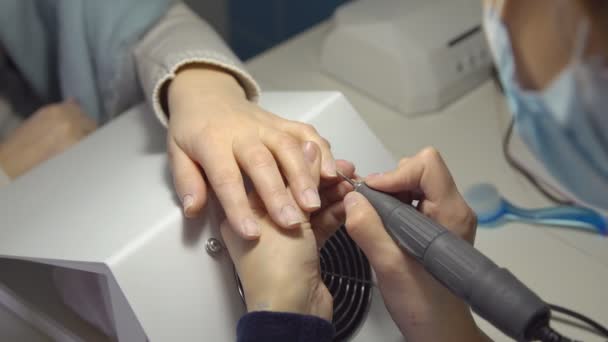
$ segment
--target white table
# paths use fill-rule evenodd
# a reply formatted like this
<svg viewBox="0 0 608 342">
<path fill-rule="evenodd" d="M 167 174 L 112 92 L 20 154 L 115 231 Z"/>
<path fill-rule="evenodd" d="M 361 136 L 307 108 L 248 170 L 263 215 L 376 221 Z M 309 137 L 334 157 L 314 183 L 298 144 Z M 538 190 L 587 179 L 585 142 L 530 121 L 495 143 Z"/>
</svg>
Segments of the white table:
<svg viewBox="0 0 608 342">
<path fill-rule="evenodd" d="M 533 187 L 508 166 L 502 155 L 501 140 L 510 120 L 503 98 L 490 80 L 457 102 L 439 112 L 415 117 L 406 117 L 322 73 L 319 64 L 320 47 L 329 25 L 324 23 L 248 61 L 247 67 L 266 90 L 338 90 L 343 92 L 390 151 L 398 157 L 414 154 L 423 147 L 433 145 L 441 151 L 461 190 L 477 182 L 492 182 L 508 198 L 519 204 L 527 206 L 541 206 L 549 204 Z M 542 228 L 521 224 L 511 224 L 498 229 L 478 231 L 476 245 L 497 263 L 507 267 L 548 301 L 568 307 L 605 322 L 608 316 L 608 240 L 592 234 Z M 567 336 L 588 341 L 601 341 L 597 336 L 557 323 L 556 327 Z M 480 327 L 496 340 L 506 340 L 505 336 L 479 319 Z M 349 129 L 346 121 L 342 129 Z"/>
</svg>

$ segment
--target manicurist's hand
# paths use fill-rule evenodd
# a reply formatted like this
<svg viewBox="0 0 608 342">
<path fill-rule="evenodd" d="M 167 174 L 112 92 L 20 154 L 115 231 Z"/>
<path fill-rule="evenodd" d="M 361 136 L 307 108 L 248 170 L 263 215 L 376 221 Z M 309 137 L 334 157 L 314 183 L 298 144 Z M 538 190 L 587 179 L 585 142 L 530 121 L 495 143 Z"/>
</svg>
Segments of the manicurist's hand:
<svg viewBox="0 0 608 342">
<path fill-rule="evenodd" d="M 359 193 L 354 192 L 347 194 L 344 201 L 347 215 L 346 226 L 349 234 L 365 253 L 376 273 L 379 287 L 386 305 L 392 317 L 408 341 L 487 341 L 485 335 L 479 331 L 472 317 L 469 307 L 461 300 L 453 295 L 429 274 L 424 268 L 405 252 L 400 249 L 387 233 L 379 216 L 367 200 Z M 418 210 L 473 244 L 476 227 L 476 217 L 460 195 L 448 169 L 437 151 L 433 149 L 425 149 L 414 157 L 402 159 L 397 169 L 384 173 L 368 177 L 364 180 L 370 187 L 394 194 L 403 201 L 419 200 Z"/>
</svg>

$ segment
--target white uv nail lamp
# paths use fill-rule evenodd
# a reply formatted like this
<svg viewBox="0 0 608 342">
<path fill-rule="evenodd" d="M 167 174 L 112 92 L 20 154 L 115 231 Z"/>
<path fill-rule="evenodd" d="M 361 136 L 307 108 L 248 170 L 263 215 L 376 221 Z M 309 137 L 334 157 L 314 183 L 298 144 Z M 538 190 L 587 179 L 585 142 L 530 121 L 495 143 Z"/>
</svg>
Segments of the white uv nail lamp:
<svg viewBox="0 0 608 342">
<path fill-rule="evenodd" d="M 165 153 L 165 131 L 144 105 L 131 110 L 102 128 L 78 145 L 0 190 L 0 310 L 8 311 L 51 340 L 70 341 L 104 341 L 108 338 L 69 310 L 61 299 L 51 278 L 51 268 L 60 267 L 104 275 L 109 296 L 105 299 L 119 341 L 234 341 L 236 324 L 244 310 L 232 264 L 219 235 L 218 226 L 223 214 L 217 203 L 212 199 L 201 219 L 192 221 L 184 219 L 174 193 Z M 373 282 L 373 277 L 366 259 L 343 231 L 339 231 L 320 252 L 323 278 L 334 297 L 334 323 L 339 339 L 396 341 L 402 339 L 390 317 Z M 354 161 L 361 175 L 394 167 L 394 159 L 343 96 L 335 92 L 273 92 L 264 94 L 261 100 L 262 107 L 287 118 L 313 124 L 323 136 L 330 140 L 335 157 Z"/>
</svg>

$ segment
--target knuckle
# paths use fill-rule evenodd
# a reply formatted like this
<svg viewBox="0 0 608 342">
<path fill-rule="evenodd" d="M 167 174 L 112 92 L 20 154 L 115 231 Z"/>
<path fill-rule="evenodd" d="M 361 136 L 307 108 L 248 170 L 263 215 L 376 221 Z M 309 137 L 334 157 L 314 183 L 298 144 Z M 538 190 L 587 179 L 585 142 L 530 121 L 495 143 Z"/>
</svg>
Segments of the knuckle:
<svg viewBox="0 0 608 342">
<path fill-rule="evenodd" d="M 58 133 L 67 140 L 72 140 L 81 136 L 81 134 L 77 126 L 72 122 L 68 120 L 57 120 L 56 123 L 56 127 Z"/>
<path fill-rule="evenodd" d="M 462 223 L 464 231 L 462 237 L 472 243 L 474 242 L 476 228 L 477 226 L 477 217 L 475 213 L 467 205 L 464 211 L 462 219 Z"/>
<path fill-rule="evenodd" d="M 404 157 L 400 159 L 398 163 L 398 167 L 400 168 L 404 166 L 410 159 L 406 157 Z"/>
<path fill-rule="evenodd" d="M 352 232 L 355 236 L 359 235 L 360 229 L 366 229 L 367 224 L 366 226 L 365 222 L 367 217 L 370 215 L 364 211 L 366 210 L 358 209 L 360 210 L 356 210 L 348 212 L 345 224 L 348 231 L 350 233 Z"/>
<path fill-rule="evenodd" d="M 207 144 L 211 144 L 217 141 L 221 138 L 221 135 L 217 133 L 220 130 L 215 130 L 213 126 L 207 125 L 203 125 L 194 129 L 192 135 L 190 135 L 191 141 L 189 142 L 193 145 L 197 145 L 197 142 L 201 142 L 206 145 Z"/>
<path fill-rule="evenodd" d="M 347 216 L 344 225 L 347 232 L 349 236 L 355 240 L 356 240 L 356 238 L 359 233 L 360 228 L 359 227 L 355 222 L 352 216 L 352 215 L 347 214 Z"/>
<path fill-rule="evenodd" d="M 459 227 L 467 227 L 469 222 L 471 221 L 471 216 L 468 210 L 462 209 L 460 210 L 455 210 L 452 215 L 451 221 L 454 226 Z"/>
<path fill-rule="evenodd" d="M 440 152 L 434 147 L 425 147 L 419 154 L 422 159 L 430 163 L 434 163 L 438 161 L 442 160 L 442 158 Z"/>
<path fill-rule="evenodd" d="M 187 192 L 196 191 L 197 187 L 197 180 L 196 176 L 191 174 L 188 169 L 179 166 L 175 166 L 171 168 L 171 174 L 173 178 L 173 182 L 175 187 L 178 192 Z"/>
<path fill-rule="evenodd" d="M 320 137 L 320 143 L 321 147 L 327 149 L 331 149 L 331 143 L 326 138 Z"/>
<path fill-rule="evenodd" d="M 319 184 L 315 181 L 315 177 L 310 170 L 306 168 L 296 167 L 290 172 L 286 174 L 286 180 L 293 191 L 294 190 L 302 190 L 308 188 L 317 188 Z"/>
<path fill-rule="evenodd" d="M 318 133 L 315 127 L 310 124 L 301 124 L 301 129 L 306 135 L 311 136 L 318 135 Z"/>
<path fill-rule="evenodd" d="M 207 150 L 211 150 L 222 144 L 224 141 L 222 135 L 217 133 L 212 129 L 208 127 L 202 127 L 194 131 L 195 133 L 182 139 L 182 138 L 176 135 L 176 144 L 182 144 L 186 151 L 198 156 L 203 156 Z"/>
<path fill-rule="evenodd" d="M 270 152 L 264 148 L 258 147 L 247 153 L 247 164 L 252 168 L 267 168 L 271 167 L 275 164 L 275 160 Z"/>
<path fill-rule="evenodd" d="M 284 200 L 288 198 L 287 189 L 283 186 L 272 186 L 267 189 L 264 192 L 266 196 L 276 202 L 276 205 L 281 206 L 284 202 Z"/>
<path fill-rule="evenodd" d="M 424 208 L 424 215 L 431 218 L 435 220 L 438 220 L 442 218 L 441 214 L 444 212 L 438 208 L 441 206 L 433 205 L 425 205 Z M 449 220 L 445 220 L 449 222 L 454 222 L 454 220 Z"/>
<path fill-rule="evenodd" d="M 209 176 L 209 180 L 211 184 L 213 184 L 215 188 L 223 188 L 238 185 L 242 182 L 242 178 L 239 172 L 232 169 L 225 170 L 220 170 L 217 174 Z"/>
<path fill-rule="evenodd" d="M 462 238 L 472 243 L 474 238 L 477 224 L 477 218 L 475 214 L 466 203 L 462 202 L 461 204 L 452 205 L 453 210 L 449 210 L 450 214 L 447 218 L 445 216 L 446 226 L 451 227 L 452 231 Z"/>
<path fill-rule="evenodd" d="M 299 141 L 295 138 L 288 134 L 282 133 L 277 137 L 277 143 L 280 148 L 285 149 L 298 149 L 299 147 Z"/>
<path fill-rule="evenodd" d="M 404 265 L 403 256 L 399 249 L 395 248 L 389 248 L 391 249 L 386 249 L 380 257 L 376 258 L 374 268 L 381 276 L 386 277 L 394 277 L 398 274 L 403 272 Z"/>
<path fill-rule="evenodd" d="M 472 229 L 476 229 L 476 228 L 478 224 L 478 220 L 477 216 L 472 209 L 469 208 L 469 215 L 468 226 Z"/>
</svg>

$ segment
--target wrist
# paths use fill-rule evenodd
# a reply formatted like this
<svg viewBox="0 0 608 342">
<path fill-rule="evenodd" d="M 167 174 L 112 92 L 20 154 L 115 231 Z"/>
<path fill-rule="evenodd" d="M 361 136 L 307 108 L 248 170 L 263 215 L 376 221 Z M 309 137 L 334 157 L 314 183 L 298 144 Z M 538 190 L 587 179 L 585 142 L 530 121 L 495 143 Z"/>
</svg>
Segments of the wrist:
<svg viewBox="0 0 608 342">
<path fill-rule="evenodd" d="M 162 107 L 166 114 L 170 117 L 172 113 L 179 112 L 181 107 L 192 107 L 193 103 L 197 107 L 201 102 L 193 102 L 196 98 L 196 101 L 207 100 L 217 101 L 224 103 L 233 99 L 242 100 L 246 100 L 246 95 L 244 90 L 235 77 L 225 70 L 215 66 L 199 63 L 191 63 L 182 67 L 177 71 L 174 79 L 169 83 L 163 87 L 160 93 L 160 102 Z"/>
<path fill-rule="evenodd" d="M 258 293 L 254 296 L 247 296 L 247 311 L 250 312 L 260 311 L 283 312 L 308 315 L 311 314 L 304 303 L 306 296 L 295 289 L 290 289 L 287 287 L 282 289 L 269 289 L 263 293 Z"/>
<path fill-rule="evenodd" d="M 273 290 L 268 289 L 262 293 L 258 293 L 252 298 L 247 296 L 247 310 L 249 313 L 259 311 L 278 312 L 298 314 L 302 315 L 315 316 L 330 321 L 332 316 L 333 306 L 331 295 L 325 286 L 320 284 L 309 286 L 284 286 Z"/>
<path fill-rule="evenodd" d="M 447 312 L 438 313 L 433 320 L 422 324 L 413 324 L 402 329 L 407 341 L 442 341 L 465 342 L 473 342 L 490 341 L 490 339 L 479 329 L 474 320 L 470 309 L 463 303 L 461 307 Z"/>
<path fill-rule="evenodd" d="M 169 96 L 179 95 L 181 93 L 188 94 L 195 90 L 199 95 L 204 94 L 218 94 L 236 96 L 246 98 L 245 91 L 234 76 L 228 71 L 219 67 L 212 65 L 200 63 L 192 63 L 183 66 L 177 70 L 175 77 L 169 86 Z"/>
</svg>

